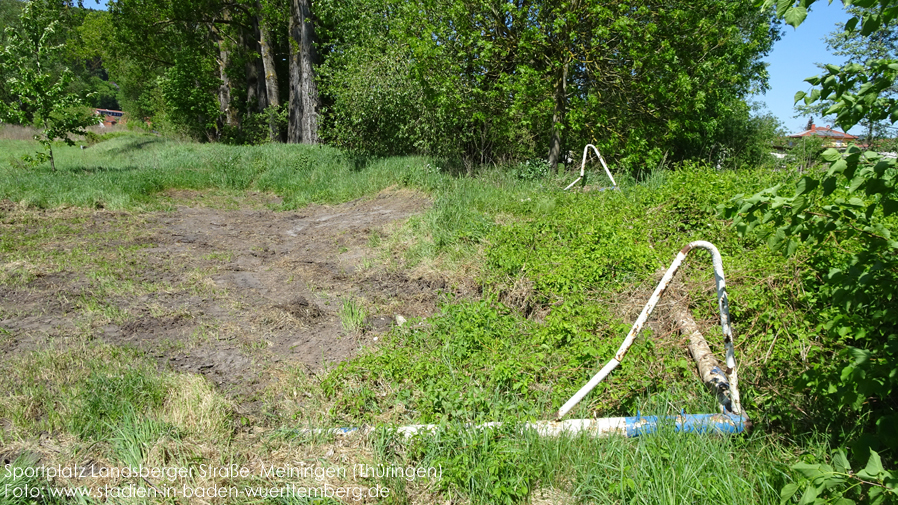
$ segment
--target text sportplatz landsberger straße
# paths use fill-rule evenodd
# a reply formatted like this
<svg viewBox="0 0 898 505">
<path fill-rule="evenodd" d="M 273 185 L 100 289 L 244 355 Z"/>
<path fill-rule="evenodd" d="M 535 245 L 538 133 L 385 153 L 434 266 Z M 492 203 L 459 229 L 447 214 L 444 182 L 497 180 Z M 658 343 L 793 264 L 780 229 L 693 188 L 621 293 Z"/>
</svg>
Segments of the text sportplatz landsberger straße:
<svg viewBox="0 0 898 505">
<path fill-rule="evenodd" d="M 5 464 L 5 477 L 15 480 L 22 478 L 31 478 L 52 479 L 58 477 L 68 479 L 93 478 L 132 478 L 161 479 L 170 481 L 189 478 L 247 478 L 254 474 L 248 469 L 235 464 L 224 466 L 216 466 L 203 464 L 193 467 L 149 467 L 145 466 L 103 467 L 75 465 L 71 466 L 51 466 L 23 467 Z M 410 481 L 423 478 L 438 480 L 442 479 L 442 467 L 424 467 L 356 464 L 351 467 L 354 479 L 363 478 L 400 478 Z M 340 467 L 302 466 L 268 466 L 263 463 L 257 475 L 262 478 L 312 478 L 318 480 L 329 478 L 347 478 L 346 468 Z"/>
</svg>

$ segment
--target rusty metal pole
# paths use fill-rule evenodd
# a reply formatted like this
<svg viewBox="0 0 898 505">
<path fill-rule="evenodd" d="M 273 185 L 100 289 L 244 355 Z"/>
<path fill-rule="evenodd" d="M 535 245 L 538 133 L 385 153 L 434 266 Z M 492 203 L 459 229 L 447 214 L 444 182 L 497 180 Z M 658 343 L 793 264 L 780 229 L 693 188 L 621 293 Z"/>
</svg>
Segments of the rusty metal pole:
<svg viewBox="0 0 898 505">
<path fill-rule="evenodd" d="M 715 277 L 722 328 L 726 352 L 726 372 L 729 378 L 732 408 L 734 414 L 741 415 L 741 410 L 732 333 L 721 256 L 715 245 L 705 241 L 697 241 L 689 244 L 679 252 L 653 293 L 615 355 L 597 374 L 560 408 L 556 415 L 556 420 L 560 420 L 620 364 L 637 336 L 641 332 L 648 317 L 654 309 L 675 274 L 690 251 L 696 248 L 708 250 L 711 254 Z"/>
</svg>

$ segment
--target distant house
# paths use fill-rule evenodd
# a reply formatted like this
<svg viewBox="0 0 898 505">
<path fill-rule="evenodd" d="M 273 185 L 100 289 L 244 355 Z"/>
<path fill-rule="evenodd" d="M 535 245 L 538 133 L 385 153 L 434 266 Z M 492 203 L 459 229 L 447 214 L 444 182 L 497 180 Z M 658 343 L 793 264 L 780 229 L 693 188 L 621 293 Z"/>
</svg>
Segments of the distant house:
<svg viewBox="0 0 898 505">
<path fill-rule="evenodd" d="M 842 148 L 847 147 L 849 142 L 857 140 L 858 137 L 847 133 L 835 130 L 829 127 L 819 127 L 812 123 L 809 129 L 797 134 L 789 135 L 789 146 L 793 145 L 795 139 L 807 137 L 822 137 L 826 147 Z"/>
<path fill-rule="evenodd" d="M 95 109 L 96 114 L 103 117 L 103 121 L 99 124 L 104 127 L 109 127 L 121 123 L 125 123 L 124 114 L 122 111 L 106 109 Z"/>
</svg>

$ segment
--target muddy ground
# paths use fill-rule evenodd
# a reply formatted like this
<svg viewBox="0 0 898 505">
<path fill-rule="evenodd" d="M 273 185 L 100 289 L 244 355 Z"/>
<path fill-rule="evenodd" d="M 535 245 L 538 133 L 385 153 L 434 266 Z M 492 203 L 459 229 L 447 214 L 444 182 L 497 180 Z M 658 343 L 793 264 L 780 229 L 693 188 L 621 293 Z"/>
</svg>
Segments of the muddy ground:
<svg viewBox="0 0 898 505">
<path fill-rule="evenodd" d="M 0 271 L 7 279 L 0 287 L 0 351 L 6 358 L 70 340 L 98 339 L 109 344 L 138 347 L 174 371 L 202 374 L 246 409 L 252 409 L 253 393 L 265 387 L 274 370 L 296 365 L 314 373 L 356 354 L 364 345 L 376 345 L 376 336 L 397 323 L 397 316 L 413 320 L 434 313 L 441 293 L 452 290 L 438 274 L 413 275 L 388 259 L 379 244 L 404 220 L 429 208 L 428 198 L 410 191 L 386 191 L 376 196 L 333 206 L 313 205 L 293 212 L 277 212 L 261 206 L 231 210 L 198 205 L 196 195 L 189 192 L 170 192 L 173 211 L 142 213 L 78 211 L 72 220 L 59 211 L 23 211 L 6 202 L 0 213 L 0 233 L 17 235 L 34 252 L 22 259 L 16 250 L 0 253 Z"/>
</svg>

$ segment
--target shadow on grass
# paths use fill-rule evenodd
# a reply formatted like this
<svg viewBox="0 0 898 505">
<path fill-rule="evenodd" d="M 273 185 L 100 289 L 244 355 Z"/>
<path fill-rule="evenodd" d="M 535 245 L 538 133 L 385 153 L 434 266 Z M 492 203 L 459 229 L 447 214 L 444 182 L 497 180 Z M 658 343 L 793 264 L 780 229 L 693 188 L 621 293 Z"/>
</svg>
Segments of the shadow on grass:
<svg viewBox="0 0 898 505">
<path fill-rule="evenodd" d="M 75 175 L 106 174 L 124 174 L 130 172 L 138 172 L 136 171 L 146 170 L 146 167 L 140 167 L 136 165 L 127 165 L 119 167 L 113 166 L 89 166 L 69 166 L 58 171 L 61 173 L 67 173 Z"/>
<path fill-rule="evenodd" d="M 145 167 L 140 167 L 133 165 L 126 166 L 119 167 L 109 166 L 72 166 L 63 168 L 58 172 L 63 172 L 80 175 L 86 174 L 113 173 L 125 173 L 134 171 L 145 170 Z"/>
<path fill-rule="evenodd" d="M 109 149 L 105 152 L 109 155 L 118 155 L 125 154 L 131 151 L 142 150 L 153 145 L 164 143 L 166 140 L 155 137 L 142 137 L 144 138 L 128 139 L 127 142 L 120 146 L 107 148 Z"/>
</svg>

